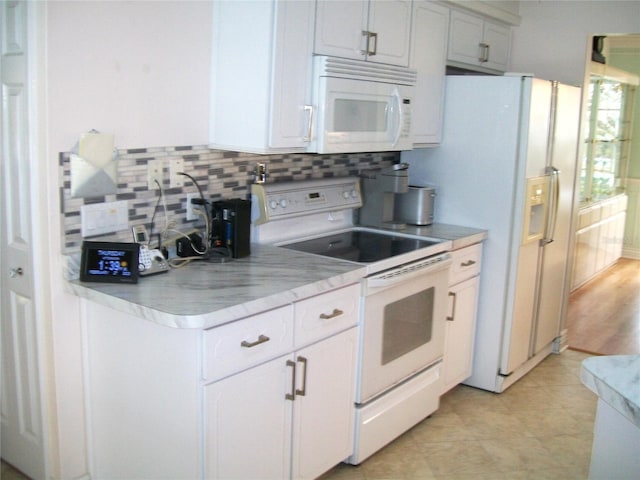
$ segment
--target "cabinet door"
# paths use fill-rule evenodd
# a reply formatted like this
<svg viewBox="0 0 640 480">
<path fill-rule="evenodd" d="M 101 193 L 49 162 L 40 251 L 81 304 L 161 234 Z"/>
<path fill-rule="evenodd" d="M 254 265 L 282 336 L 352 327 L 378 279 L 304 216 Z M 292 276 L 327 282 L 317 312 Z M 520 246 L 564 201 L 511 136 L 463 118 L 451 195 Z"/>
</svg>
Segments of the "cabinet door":
<svg viewBox="0 0 640 480">
<path fill-rule="evenodd" d="M 484 67 L 502 71 L 506 71 L 509 63 L 511 42 L 511 31 L 510 26 L 498 24 L 492 22 L 484 21 L 484 28 L 483 41 L 488 47 L 488 61 L 482 64 Z"/>
<path fill-rule="evenodd" d="M 448 59 L 452 61 L 473 65 L 479 65 L 482 57 L 482 49 L 480 45 L 483 41 L 483 20 L 475 16 L 452 10 L 451 14 L 449 36 Z"/>
<path fill-rule="evenodd" d="M 318 0 L 316 8 L 316 26 L 314 52 L 317 54 L 364 60 L 366 59 L 366 39 L 363 34 L 367 29 L 368 1 L 338 0 Z"/>
<path fill-rule="evenodd" d="M 511 37 L 511 31 L 509 26 L 485 20 L 480 17 L 453 10 L 451 14 L 449 37 L 448 59 L 451 61 L 493 70 L 506 71 L 509 61 Z"/>
<path fill-rule="evenodd" d="M 412 33 L 410 67 L 418 71 L 416 86 L 414 91 L 412 115 L 414 138 L 415 144 L 437 144 L 441 142 L 446 61 L 447 55 L 447 40 L 449 24 L 449 9 L 435 4 L 429 1 L 415 1 L 412 18 Z"/>
<path fill-rule="evenodd" d="M 310 88 L 313 44 L 313 17 L 315 5 L 314 0 L 300 0 L 293 2 L 255 1 L 213 1 L 211 96 L 210 101 L 210 144 L 218 149 L 263 153 L 280 153 L 305 150 L 308 142 L 309 113 L 305 108 L 311 96 Z"/>
<path fill-rule="evenodd" d="M 460 383 L 470 376 L 471 372 L 477 308 L 479 277 L 476 276 L 449 288 L 451 302 L 447 322 L 445 334 L 445 348 L 443 366 L 444 393 Z"/>
<path fill-rule="evenodd" d="M 313 36 L 314 2 L 307 0 L 299 0 L 294 2 L 276 2 L 277 19 L 274 49 L 273 80 L 271 107 L 270 147 L 274 149 L 304 148 L 309 143 L 311 114 L 307 107 L 311 105 L 311 95 Z"/>
<path fill-rule="evenodd" d="M 368 30 L 376 36 L 369 41 L 374 43 L 369 48 L 376 53 L 368 55 L 367 60 L 373 62 L 405 66 L 409 65 L 409 55 L 412 7 L 410 0 L 394 0 L 390 1 L 370 1 L 369 12 Z"/>
<path fill-rule="evenodd" d="M 293 366 L 287 364 L 291 356 L 284 356 L 205 387 L 204 400 L 205 422 L 204 444 L 205 478 L 244 480 L 262 478 L 276 479 L 289 478 L 290 473 L 291 423 L 293 402 L 284 398 L 292 389 Z"/>
<path fill-rule="evenodd" d="M 355 369 L 357 345 L 357 329 L 353 328 L 340 334 L 310 346 L 296 353 L 298 392 L 294 404 L 294 440 L 292 466 L 293 478 L 299 479 L 316 478 L 352 454 L 353 446 Z"/>
</svg>

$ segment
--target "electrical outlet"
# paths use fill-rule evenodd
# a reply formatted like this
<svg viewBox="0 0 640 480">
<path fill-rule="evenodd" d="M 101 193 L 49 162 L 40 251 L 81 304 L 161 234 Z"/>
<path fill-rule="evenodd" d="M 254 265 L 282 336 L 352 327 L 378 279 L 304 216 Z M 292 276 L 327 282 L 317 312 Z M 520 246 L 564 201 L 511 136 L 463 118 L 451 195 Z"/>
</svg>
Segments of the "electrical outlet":
<svg viewBox="0 0 640 480">
<path fill-rule="evenodd" d="M 186 207 L 186 220 L 189 221 L 197 220 L 199 216 L 194 213 L 194 208 L 204 208 L 200 205 L 195 205 L 191 203 L 191 198 L 199 198 L 199 194 L 193 193 L 189 193 L 191 194 L 187 194 Z"/>
<path fill-rule="evenodd" d="M 170 188 L 179 188 L 184 186 L 184 175 L 180 175 L 179 172 L 184 172 L 184 160 L 181 158 L 177 159 L 170 160 L 169 170 L 170 176 Z"/>
<path fill-rule="evenodd" d="M 150 160 L 147 165 L 148 171 L 148 190 L 154 190 L 159 188 L 157 182 L 162 186 L 163 180 L 163 161 L 158 159 L 154 160 Z"/>
</svg>

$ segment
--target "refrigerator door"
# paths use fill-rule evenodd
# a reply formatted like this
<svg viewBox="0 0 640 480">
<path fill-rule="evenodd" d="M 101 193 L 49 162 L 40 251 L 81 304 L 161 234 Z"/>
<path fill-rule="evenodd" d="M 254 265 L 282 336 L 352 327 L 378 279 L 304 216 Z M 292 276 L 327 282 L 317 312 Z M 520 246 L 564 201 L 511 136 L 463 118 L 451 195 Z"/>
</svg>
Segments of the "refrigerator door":
<svg viewBox="0 0 640 480">
<path fill-rule="evenodd" d="M 433 184 L 438 186 L 438 200 L 435 204 L 435 217 L 438 222 L 488 229 L 488 237 L 484 244 L 476 336 L 471 384 L 487 390 L 494 390 L 499 366 L 506 304 L 513 296 L 515 268 L 512 259 L 517 257 L 519 242 L 512 232 L 521 232 L 525 174 L 523 157 L 526 153 L 526 141 L 522 141 L 522 132 L 528 129 L 528 116 L 523 111 L 531 94 L 531 78 L 479 76 L 448 76 L 446 85 L 443 139 L 440 147 L 402 152 L 402 160 L 410 163 L 410 182 L 415 185 Z"/>
<path fill-rule="evenodd" d="M 521 140 L 526 147 L 526 154 L 521 158 L 526 178 L 515 179 L 522 186 L 517 190 L 522 197 L 522 207 L 519 214 L 522 219 L 523 230 L 512 231 L 514 245 L 519 251 L 512 261 L 514 283 L 512 301 L 507 298 L 499 371 L 500 375 L 509 375 L 528 361 L 531 356 L 531 347 L 534 333 L 536 329 L 537 289 L 540 276 L 541 254 L 538 240 L 543 237 L 543 226 L 546 222 L 548 211 L 548 177 L 546 173 L 550 149 L 549 145 L 552 108 L 553 85 L 550 81 L 533 78 L 530 97 L 523 97 L 523 112 L 524 118 Z M 532 234 L 531 223 L 538 227 L 539 235 Z M 536 185 L 543 190 L 544 195 L 534 194 L 538 189 Z M 531 215 L 542 216 L 535 220 Z"/>
<path fill-rule="evenodd" d="M 537 327 L 533 344 L 532 354 L 539 352 L 551 343 L 558 335 L 564 323 L 569 291 L 569 260 L 573 204 L 573 194 L 576 168 L 581 98 L 581 90 L 577 87 L 559 84 L 556 91 L 555 126 L 551 146 L 551 166 L 558 170 L 559 191 L 556 215 L 555 228 L 552 232 L 548 232 L 547 236 L 553 235 L 552 242 L 542 244 L 542 263 L 537 316 Z"/>
</svg>

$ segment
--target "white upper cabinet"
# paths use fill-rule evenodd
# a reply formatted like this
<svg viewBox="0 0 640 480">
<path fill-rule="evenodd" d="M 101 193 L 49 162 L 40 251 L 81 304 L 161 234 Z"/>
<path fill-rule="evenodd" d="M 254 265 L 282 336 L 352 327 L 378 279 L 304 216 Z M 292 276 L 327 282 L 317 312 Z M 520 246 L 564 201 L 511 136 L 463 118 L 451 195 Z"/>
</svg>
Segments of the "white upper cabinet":
<svg viewBox="0 0 640 480">
<path fill-rule="evenodd" d="M 408 67 L 412 5 L 410 0 L 359 1 L 349 0 L 317 0 L 316 23 L 314 54 L 342 57 Z"/>
<path fill-rule="evenodd" d="M 450 20 L 448 55 L 449 63 L 456 66 L 471 67 L 480 70 L 499 71 L 503 72 L 507 70 L 509 62 L 511 41 L 511 29 L 508 25 L 490 21 L 481 17 L 452 9 Z"/>
<path fill-rule="evenodd" d="M 251 1 L 214 1 L 213 7 L 212 84 L 210 110 L 210 143 L 212 147 L 226 150 L 262 153 L 280 153 L 304 151 L 309 141 L 311 118 L 310 103 L 315 1 L 311 0 L 284 1 L 270 0 Z"/>
<path fill-rule="evenodd" d="M 426 0 L 415 0 L 413 6 L 410 67 L 417 70 L 417 82 L 414 90 L 412 115 L 414 138 L 414 146 L 434 145 L 440 143 L 442 130 L 446 62 L 447 58 L 447 45 L 449 22 L 449 9 Z"/>
</svg>

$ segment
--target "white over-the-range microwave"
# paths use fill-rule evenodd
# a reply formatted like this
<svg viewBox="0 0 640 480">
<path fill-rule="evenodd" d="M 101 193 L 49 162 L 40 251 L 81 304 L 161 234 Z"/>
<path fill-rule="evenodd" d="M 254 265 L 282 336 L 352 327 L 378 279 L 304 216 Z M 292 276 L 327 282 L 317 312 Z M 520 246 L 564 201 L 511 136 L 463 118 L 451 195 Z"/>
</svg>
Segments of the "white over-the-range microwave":
<svg viewBox="0 0 640 480">
<path fill-rule="evenodd" d="M 311 133 L 308 151 L 319 153 L 339 153 L 411 150 L 413 145 L 412 124 L 412 98 L 417 72 L 409 68 L 326 56 L 315 56 L 313 75 L 313 103 L 315 111 L 311 112 L 309 129 Z"/>
</svg>

